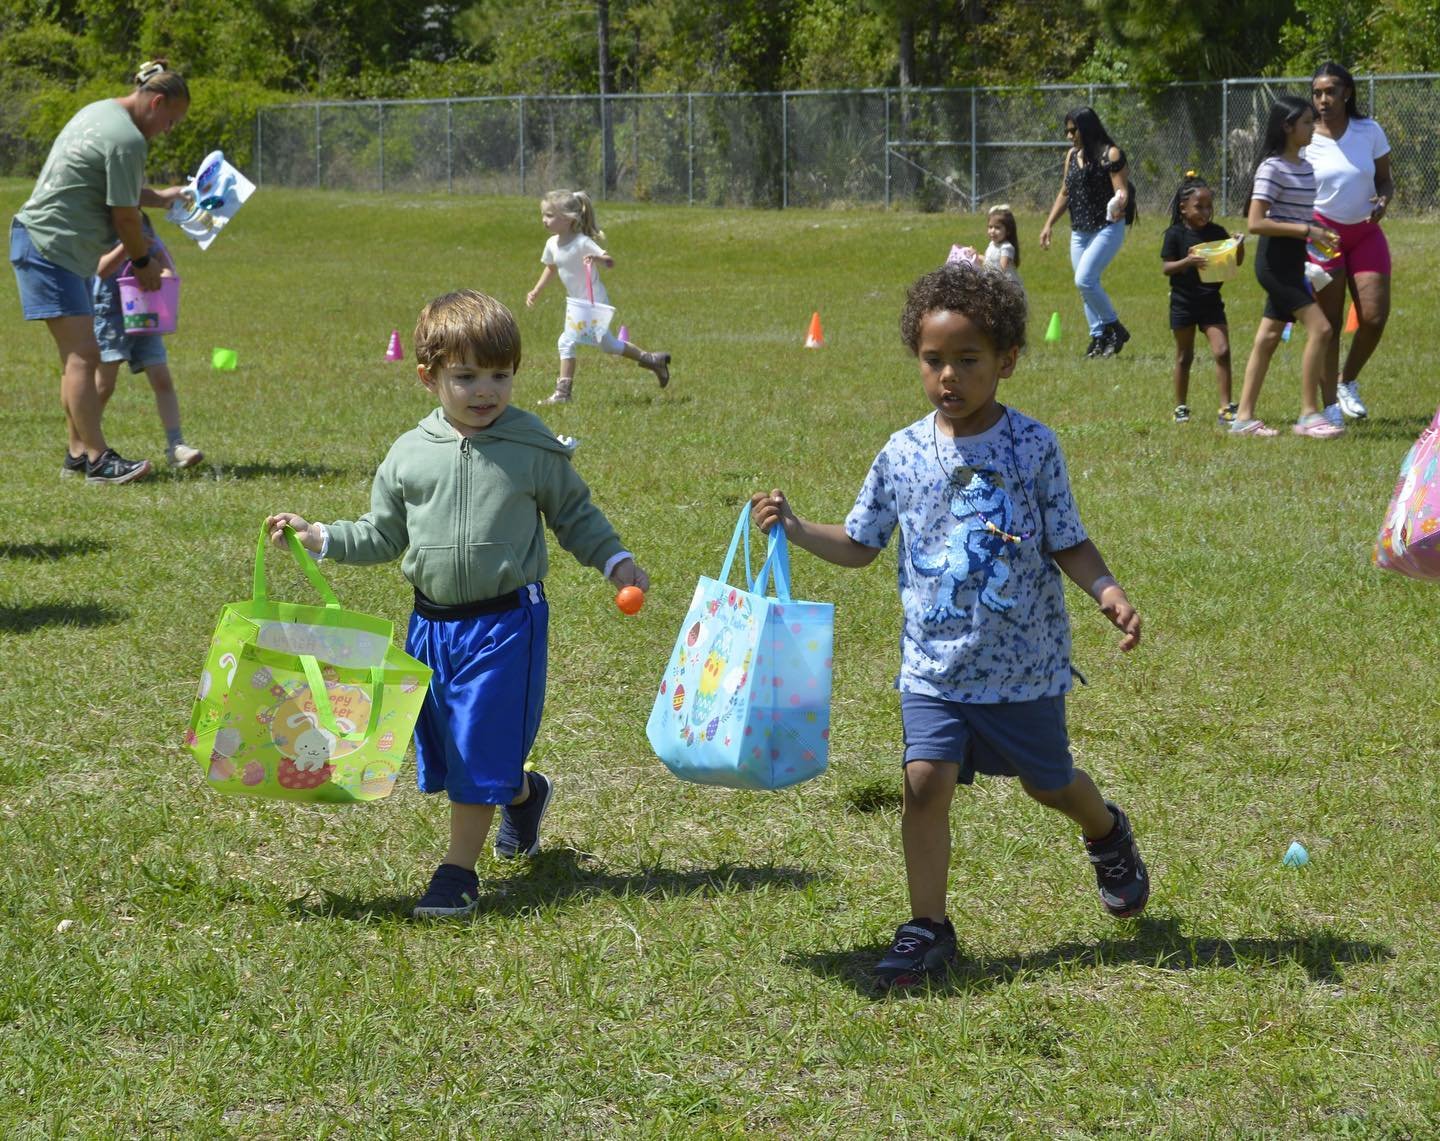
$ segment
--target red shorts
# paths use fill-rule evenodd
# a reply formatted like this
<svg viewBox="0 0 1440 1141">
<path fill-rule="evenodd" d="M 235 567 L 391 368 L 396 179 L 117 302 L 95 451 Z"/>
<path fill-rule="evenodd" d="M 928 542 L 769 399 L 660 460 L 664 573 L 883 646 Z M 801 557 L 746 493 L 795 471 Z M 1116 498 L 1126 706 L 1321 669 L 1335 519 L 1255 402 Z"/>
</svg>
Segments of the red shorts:
<svg viewBox="0 0 1440 1141">
<path fill-rule="evenodd" d="M 1319 263 L 1330 274 L 1337 277 L 1342 273 L 1352 277 L 1364 273 L 1373 273 L 1387 276 L 1391 275 L 1391 258 L 1387 240 L 1379 224 L 1368 220 L 1352 224 L 1338 223 L 1316 212 L 1315 217 L 1316 223 L 1334 231 L 1340 238 L 1340 251 L 1335 257 Z"/>
</svg>

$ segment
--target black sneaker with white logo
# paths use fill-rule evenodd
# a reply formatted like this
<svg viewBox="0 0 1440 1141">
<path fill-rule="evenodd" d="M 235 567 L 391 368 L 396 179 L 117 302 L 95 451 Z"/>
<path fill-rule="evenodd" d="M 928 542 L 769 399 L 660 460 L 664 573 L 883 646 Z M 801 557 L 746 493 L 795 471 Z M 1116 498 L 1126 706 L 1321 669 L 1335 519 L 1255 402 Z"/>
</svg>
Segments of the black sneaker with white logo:
<svg viewBox="0 0 1440 1141">
<path fill-rule="evenodd" d="M 913 919 L 898 927 L 889 950 L 875 966 L 874 975 L 880 986 L 886 989 L 913 987 L 944 975 L 955 961 L 957 950 L 957 938 L 952 922 L 947 919 L 940 923 L 927 919 Z"/>
<path fill-rule="evenodd" d="M 87 472 L 88 460 L 83 452 L 78 456 L 69 454 L 67 449 L 66 457 L 63 462 L 60 474 L 62 478 L 66 478 L 78 476 L 85 476 Z"/>
<path fill-rule="evenodd" d="M 86 469 L 86 483 L 124 484 L 142 478 L 150 473 L 151 465 L 149 460 L 134 461 L 126 460 L 112 449 L 107 449 L 97 460 L 89 462 Z"/>
<path fill-rule="evenodd" d="M 1115 827 L 1109 835 L 1099 840 L 1085 839 L 1087 853 L 1095 871 L 1100 899 L 1109 913 L 1118 918 L 1137 915 L 1146 907 L 1150 892 L 1150 884 L 1145 865 L 1140 856 L 1129 821 L 1124 812 L 1112 802 L 1105 802 L 1115 819 Z"/>
</svg>

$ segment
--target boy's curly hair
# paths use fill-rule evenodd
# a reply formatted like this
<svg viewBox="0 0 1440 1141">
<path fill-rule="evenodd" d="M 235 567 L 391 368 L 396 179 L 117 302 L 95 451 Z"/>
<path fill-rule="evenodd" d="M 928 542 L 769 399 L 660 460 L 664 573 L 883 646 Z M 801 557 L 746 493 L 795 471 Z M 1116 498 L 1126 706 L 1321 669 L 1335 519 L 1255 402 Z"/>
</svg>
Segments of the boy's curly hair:
<svg viewBox="0 0 1440 1141">
<path fill-rule="evenodd" d="M 963 263 L 949 263 L 921 277 L 909 288 L 900 319 L 900 330 L 903 342 L 912 354 L 917 354 L 922 320 L 929 312 L 950 311 L 963 314 L 985 332 L 997 350 L 1003 352 L 1013 347 L 1024 348 L 1029 305 L 1022 285 L 1000 270 Z"/>
<path fill-rule="evenodd" d="M 429 372 L 446 365 L 469 361 L 478 366 L 518 369 L 521 359 L 521 334 L 513 313 L 498 300 L 477 291 L 466 289 L 446 294 L 432 300 L 421 312 L 414 333 L 416 361 Z"/>
</svg>

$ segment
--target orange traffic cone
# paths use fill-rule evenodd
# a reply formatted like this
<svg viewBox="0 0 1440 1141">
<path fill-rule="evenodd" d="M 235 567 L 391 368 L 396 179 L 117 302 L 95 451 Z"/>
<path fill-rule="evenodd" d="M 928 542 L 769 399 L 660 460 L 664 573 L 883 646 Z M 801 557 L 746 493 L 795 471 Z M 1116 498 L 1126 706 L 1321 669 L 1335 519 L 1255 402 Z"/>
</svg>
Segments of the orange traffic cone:
<svg viewBox="0 0 1440 1141">
<path fill-rule="evenodd" d="M 400 342 L 398 329 L 392 331 L 384 358 L 387 361 L 399 361 L 404 359 L 404 353 Z"/>
<path fill-rule="evenodd" d="M 823 347 L 824 341 L 819 314 L 816 310 L 812 315 L 804 346 L 810 348 Z"/>
<path fill-rule="evenodd" d="M 1344 327 L 1344 333 L 1348 334 L 1352 334 L 1358 331 L 1359 326 L 1357 309 L 1353 303 L 1350 306 L 1346 321 Z"/>
</svg>

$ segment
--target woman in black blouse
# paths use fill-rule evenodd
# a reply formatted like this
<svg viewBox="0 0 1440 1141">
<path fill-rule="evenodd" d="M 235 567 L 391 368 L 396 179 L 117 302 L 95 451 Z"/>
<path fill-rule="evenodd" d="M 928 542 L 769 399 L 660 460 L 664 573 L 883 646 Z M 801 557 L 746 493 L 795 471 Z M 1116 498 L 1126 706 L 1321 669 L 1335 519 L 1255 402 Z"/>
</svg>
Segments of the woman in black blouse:
<svg viewBox="0 0 1440 1141">
<path fill-rule="evenodd" d="M 1066 154 L 1061 186 L 1038 240 L 1042 248 L 1049 249 L 1053 224 L 1068 206 L 1071 228 L 1071 255 L 1075 284 L 1081 295 L 1091 335 L 1086 357 L 1117 355 L 1130 337 L 1100 281 L 1101 274 L 1119 252 L 1127 225 L 1134 221 L 1135 209 L 1131 200 L 1124 153 L 1111 139 L 1094 109 L 1082 106 L 1066 114 L 1065 131 L 1071 145 Z"/>
</svg>

